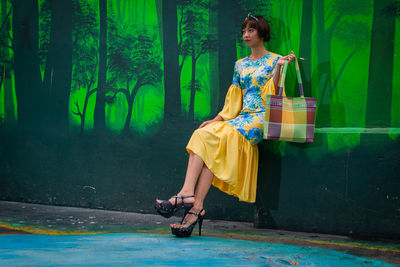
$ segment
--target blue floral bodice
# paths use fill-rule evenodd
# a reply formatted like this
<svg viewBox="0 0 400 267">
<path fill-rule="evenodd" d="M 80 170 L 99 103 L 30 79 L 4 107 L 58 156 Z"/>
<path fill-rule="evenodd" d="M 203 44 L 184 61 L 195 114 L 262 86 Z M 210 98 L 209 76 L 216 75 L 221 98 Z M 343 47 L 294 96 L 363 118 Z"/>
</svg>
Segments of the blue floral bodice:
<svg viewBox="0 0 400 267">
<path fill-rule="evenodd" d="M 242 92 L 243 100 L 242 108 L 239 114 L 236 118 L 227 121 L 225 122 L 237 129 L 250 143 L 255 144 L 263 140 L 263 130 L 265 106 L 265 96 L 268 83 L 272 82 L 273 72 L 277 61 L 280 57 L 280 55 L 269 52 L 258 60 L 252 61 L 247 57 L 236 61 L 233 78 L 233 84 L 241 88 Z"/>
</svg>

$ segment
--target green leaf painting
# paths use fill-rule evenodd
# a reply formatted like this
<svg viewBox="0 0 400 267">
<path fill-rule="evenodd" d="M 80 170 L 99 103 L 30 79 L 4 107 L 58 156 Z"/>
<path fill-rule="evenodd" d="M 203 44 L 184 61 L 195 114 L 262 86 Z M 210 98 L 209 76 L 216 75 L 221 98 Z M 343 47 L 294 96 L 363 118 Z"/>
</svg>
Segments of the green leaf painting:
<svg viewBox="0 0 400 267">
<path fill-rule="evenodd" d="M 270 23 L 272 31 L 271 41 L 265 45 L 271 51 L 284 55 L 294 50 L 299 58 L 306 95 L 318 97 L 317 128 L 358 128 L 371 127 L 400 128 L 400 105 L 399 59 L 399 1 L 389 0 L 347 1 L 315 0 L 291 1 L 286 0 L 274 1 L 154 0 L 70 0 L 66 1 L 42 0 L 19 1 L 1 0 L 1 17 L 0 40 L 1 50 L 0 109 L 1 127 L 9 129 L 18 129 L 28 132 L 56 132 L 62 135 L 83 134 L 99 131 L 130 135 L 153 136 L 170 120 L 182 120 L 195 124 L 215 115 L 220 109 L 232 75 L 234 60 L 248 56 L 251 51 L 241 40 L 240 27 L 248 12 L 265 16 Z M 289 69 L 287 83 L 288 95 L 297 95 L 294 71 Z"/>
</svg>

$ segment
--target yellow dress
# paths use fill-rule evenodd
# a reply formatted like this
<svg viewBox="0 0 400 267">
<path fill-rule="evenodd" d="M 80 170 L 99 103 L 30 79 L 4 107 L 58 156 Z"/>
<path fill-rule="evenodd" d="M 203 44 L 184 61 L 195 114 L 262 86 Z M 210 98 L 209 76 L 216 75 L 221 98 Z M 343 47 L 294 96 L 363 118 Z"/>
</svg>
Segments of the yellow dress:
<svg viewBox="0 0 400 267">
<path fill-rule="evenodd" d="M 252 61 L 247 57 L 236 61 L 232 84 L 227 93 L 223 110 L 218 114 L 225 120 L 211 123 L 202 128 L 195 130 L 186 148 L 189 153 L 193 152 L 202 158 L 204 162 L 214 175 L 212 184 L 224 192 L 237 197 L 241 201 L 255 203 L 256 197 L 258 162 L 259 154 L 257 145 L 263 138 L 263 128 L 265 108 L 265 95 L 270 94 L 276 94 L 275 85 L 272 81 L 273 73 L 277 60 L 282 56 L 269 52 L 258 60 Z"/>
</svg>

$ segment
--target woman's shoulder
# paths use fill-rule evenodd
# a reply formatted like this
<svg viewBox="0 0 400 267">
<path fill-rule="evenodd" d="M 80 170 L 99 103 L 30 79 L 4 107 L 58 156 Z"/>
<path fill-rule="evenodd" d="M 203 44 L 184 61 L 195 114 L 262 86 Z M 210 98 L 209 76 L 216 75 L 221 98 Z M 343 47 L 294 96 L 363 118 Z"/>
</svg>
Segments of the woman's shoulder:
<svg viewBox="0 0 400 267">
<path fill-rule="evenodd" d="M 237 59 L 235 63 L 236 64 L 243 64 L 243 63 L 247 61 L 245 60 L 249 58 L 247 57 L 243 57 L 245 58 Z"/>
<path fill-rule="evenodd" d="M 235 69 L 237 69 L 239 71 L 243 70 L 242 69 L 247 67 L 248 63 L 246 59 L 248 58 L 246 56 L 245 58 L 237 59 L 234 65 L 235 65 Z"/>
<path fill-rule="evenodd" d="M 269 51 L 262 59 L 274 59 L 282 57 L 282 55 Z M 235 65 L 241 65 L 249 62 L 249 61 L 251 62 L 253 61 L 250 61 L 248 55 L 247 57 L 241 58 L 236 60 Z"/>
<path fill-rule="evenodd" d="M 282 57 L 282 55 L 269 51 L 270 55 L 271 55 L 270 58 L 278 58 Z"/>
<path fill-rule="evenodd" d="M 273 52 L 269 52 L 268 56 L 265 58 L 267 59 L 265 59 L 263 64 L 266 65 L 273 67 L 274 67 L 276 63 L 279 59 L 279 58 L 283 57 L 281 55 Z"/>
</svg>

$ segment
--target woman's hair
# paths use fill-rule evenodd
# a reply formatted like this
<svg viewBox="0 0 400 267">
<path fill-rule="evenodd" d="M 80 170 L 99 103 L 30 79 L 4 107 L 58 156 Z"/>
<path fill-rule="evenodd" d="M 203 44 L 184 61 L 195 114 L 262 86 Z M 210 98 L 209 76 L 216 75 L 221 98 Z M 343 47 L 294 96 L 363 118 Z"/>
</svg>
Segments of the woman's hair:
<svg viewBox="0 0 400 267">
<path fill-rule="evenodd" d="M 264 42 L 268 42 L 270 39 L 271 30 L 268 22 L 263 16 L 248 16 L 242 24 L 242 31 L 248 26 L 257 30 L 258 34 L 258 36 L 264 40 Z M 258 18 L 255 21 L 254 17 Z"/>
</svg>

